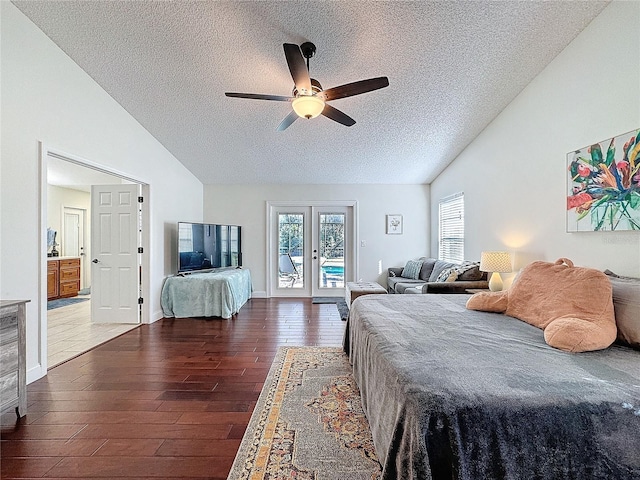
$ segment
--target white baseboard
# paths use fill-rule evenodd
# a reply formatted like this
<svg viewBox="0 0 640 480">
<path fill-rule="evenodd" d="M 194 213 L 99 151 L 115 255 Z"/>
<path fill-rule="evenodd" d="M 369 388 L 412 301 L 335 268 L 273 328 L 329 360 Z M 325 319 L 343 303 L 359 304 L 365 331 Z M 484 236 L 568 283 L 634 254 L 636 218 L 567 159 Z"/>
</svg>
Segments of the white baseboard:
<svg viewBox="0 0 640 480">
<path fill-rule="evenodd" d="M 266 292 L 267 291 L 253 291 L 252 294 L 252 298 L 268 298 Z"/>
<path fill-rule="evenodd" d="M 26 371 L 26 383 L 29 384 L 47 375 L 46 369 L 43 369 L 41 364 L 37 364 L 36 366 L 31 368 Z"/>
<path fill-rule="evenodd" d="M 158 311 L 152 312 L 151 319 L 151 323 L 153 323 L 165 317 L 162 311 L 163 310 L 156 310 Z"/>
</svg>

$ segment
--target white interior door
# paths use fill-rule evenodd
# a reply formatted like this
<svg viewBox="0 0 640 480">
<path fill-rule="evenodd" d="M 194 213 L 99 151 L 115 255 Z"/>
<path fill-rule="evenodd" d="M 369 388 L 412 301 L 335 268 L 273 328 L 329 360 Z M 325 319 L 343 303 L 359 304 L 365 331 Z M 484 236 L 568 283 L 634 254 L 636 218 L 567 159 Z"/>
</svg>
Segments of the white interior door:
<svg viewBox="0 0 640 480">
<path fill-rule="evenodd" d="M 86 274 L 87 268 L 84 244 L 85 240 L 85 220 L 86 210 L 69 207 L 63 207 L 63 226 L 62 249 L 62 255 L 67 256 L 80 257 L 81 261 L 81 288 L 88 287 L 88 279 Z"/>
<path fill-rule="evenodd" d="M 270 207 L 270 296 L 306 297 L 313 296 L 343 296 L 345 283 L 355 277 L 354 238 L 355 231 L 353 205 L 275 205 Z"/>
<path fill-rule="evenodd" d="M 138 304 L 139 290 L 139 274 L 140 256 L 138 252 L 139 240 L 139 185 L 130 184 L 120 185 L 92 185 L 91 204 L 92 227 L 91 244 L 92 260 L 91 267 L 92 301 L 91 309 L 93 322 L 102 323 L 139 323 L 140 309 Z"/>
</svg>

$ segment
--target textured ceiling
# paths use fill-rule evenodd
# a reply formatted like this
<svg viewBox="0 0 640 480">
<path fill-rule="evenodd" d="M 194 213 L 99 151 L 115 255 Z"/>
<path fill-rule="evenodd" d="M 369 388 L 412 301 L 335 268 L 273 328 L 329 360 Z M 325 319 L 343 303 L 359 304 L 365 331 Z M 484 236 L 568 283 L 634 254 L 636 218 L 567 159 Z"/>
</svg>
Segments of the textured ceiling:
<svg viewBox="0 0 640 480">
<path fill-rule="evenodd" d="M 423 1 L 419 2 L 151 1 L 28 1 L 13 1 L 46 34 L 205 184 L 269 183 L 324 184 L 351 183 L 430 183 L 489 123 L 608 3 L 597 1 Z M 282 43 L 314 42 L 318 50 L 310 65 L 311 75 L 327 88 L 371 77 L 389 76 L 389 88 L 330 102 L 358 122 L 347 128 L 326 118 L 300 119 L 284 132 L 276 132 L 277 125 L 290 111 L 290 103 L 227 98 L 224 91 L 290 95 L 293 84 L 284 56 Z"/>
</svg>

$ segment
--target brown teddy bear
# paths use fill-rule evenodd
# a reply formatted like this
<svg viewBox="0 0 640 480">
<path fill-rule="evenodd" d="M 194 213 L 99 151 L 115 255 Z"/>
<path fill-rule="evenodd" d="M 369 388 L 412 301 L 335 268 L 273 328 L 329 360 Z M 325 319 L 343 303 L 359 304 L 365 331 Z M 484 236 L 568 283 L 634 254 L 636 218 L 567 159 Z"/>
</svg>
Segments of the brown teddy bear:
<svg viewBox="0 0 640 480">
<path fill-rule="evenodd" d="M 484 292 L 473 295 L 466 304 L 468 309 L 503 313 L 519 319 L 544 330 L 545 341 L 552 347 L 572 352 L 580 352 L 598 350 L 606 348 L 614 342 L 617 334 L 612 297 L 611 283 L 605 274 L 595 269 L 575 267 L 571 261 L 562 257 L 554 263 L 538 261 L 530 264 L 524 268 L 514 281 L 510 289 L 499 292 Z"/>
</svg>

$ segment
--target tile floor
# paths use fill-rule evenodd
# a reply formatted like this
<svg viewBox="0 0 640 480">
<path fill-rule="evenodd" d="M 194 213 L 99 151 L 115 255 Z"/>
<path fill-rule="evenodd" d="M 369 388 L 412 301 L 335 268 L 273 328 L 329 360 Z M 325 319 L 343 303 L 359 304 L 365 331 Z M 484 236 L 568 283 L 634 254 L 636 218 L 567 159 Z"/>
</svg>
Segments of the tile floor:
<svg viewBox="0 0 640 480">
<path fill-rule="evenodd" d="M 91 322 L 91 300 L 54 309 L 47 312 L 48 320 L 48 365 L 49 369 L 83 353 L 138 326 L 137 324 L 95 324 Z"/>
</svg>

